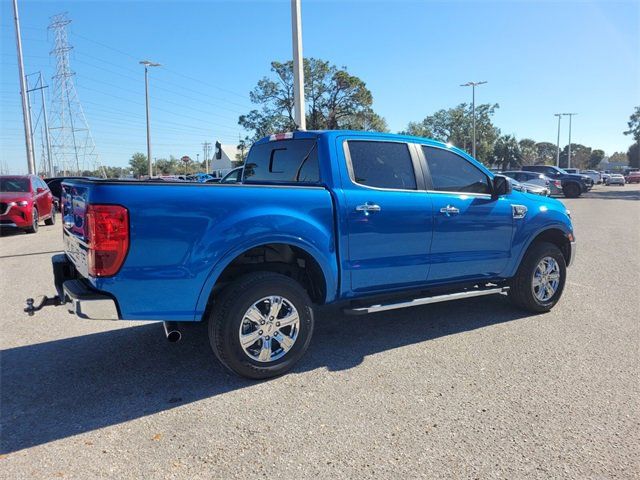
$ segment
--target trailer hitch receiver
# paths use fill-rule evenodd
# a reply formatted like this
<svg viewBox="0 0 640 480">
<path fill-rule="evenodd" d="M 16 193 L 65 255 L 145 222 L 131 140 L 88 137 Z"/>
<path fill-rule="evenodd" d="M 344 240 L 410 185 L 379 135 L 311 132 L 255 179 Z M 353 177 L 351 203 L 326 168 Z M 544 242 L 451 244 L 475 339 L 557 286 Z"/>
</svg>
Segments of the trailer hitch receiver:
<svg viewBox="0 0 640 480">
<path fill-rule="evenodd" d="M 40 310 L 46 306 L 58 306 L 63 304 L 63 303 L 58 295 L 52 297 L 44 296 L 40 296 L 35 298 L 26 298 L 26 305 L 24 310 L 29 316 L 33 316 L 35 312 Z"/>
</svg>

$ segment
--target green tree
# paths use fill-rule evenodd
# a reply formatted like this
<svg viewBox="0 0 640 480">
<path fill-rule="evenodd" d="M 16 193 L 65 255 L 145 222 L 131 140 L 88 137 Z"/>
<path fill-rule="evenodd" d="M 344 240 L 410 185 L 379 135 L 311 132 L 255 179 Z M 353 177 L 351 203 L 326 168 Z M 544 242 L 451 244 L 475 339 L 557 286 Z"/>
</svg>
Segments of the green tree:
<svg viewBox="0 0 640 480">
<path fill-rule="evenodd" d="M 129 161 L 130 166 L 134 176 L 137 178 L 148 174 L 149 166 L 148 168 L 147 156 L 142 153 L 138 152 L 133 154 Z"/>
<path fill-rule="evenodd" d="M 556 165 L 557 150 L 557 146 L 549 142 L 538 142 L 536 145 L 537 158 L 535 164 L 540 165 Z"/>
<path fill-rule="evenodd" d="M 347 72 L 346 67 L 339 68 L 322 59 L 304 58 L 306 119 L 308 129 L 326 129 L 387 130 L 386 121 L 372 110 L 373 96 L 363 80 Z M 294 130 L 296 126 L 293 117 L 293 65 L 291 61 L 282 63 L 275 61 L 271 63 L 272 78 L 266 77 L 262 78 L 250 94 L 251 102 L 260 106 L 239 117 L 239 124 L 253 134 L 247 140 L 254 141 L 273 132 Z"/>
<path fill-rule="evenodd" d="M 595 149 L 594 151 L 593 149 L 588 160 L 587 167 L 589 169 L 597 169 L 600 163 L 601 163 L 605 156 L 605 152 L 603 150 L 599 149 Z"/>
<path fill-rule="evenodd" d="M 463 103 L 454 108 L 440 110 L 418 122 L 410 122 L 403 133 L 418 136 L 431 138 L 454 145 L 469 152 L 472 152 L 472 108 L 470 104 Z M 490 163 L 493 155 L 493 146 L 500 134 L 500 130 L 492 123 L 491 119 L 499 105 L 483 104 L 476 107 L 476 155 L 478 160 L 484 163 Z"/>
<path fill-rule="evenodd" d="M 103 166 L 99 171 L 94 173 L 94 175 L 100 173 L 103 169 L 107 178 L 119 178 L 126 177 L 129 173 L 128 169 L 122 167 L 108 166 Z"/>
<path fill-rule="evenodd" d="M 635 168 L 640 168 L 640 142 L 636 142 L 630 146 L 627 153 L 628 161 L 629 166 Z"/>
<path fill-rule="evenodd" d="M 636 142 L 640 142 L 640 106 L 637 106 L 632 114 L 629 119 L 628 124 L 629 129 L 623 133 L 626 135 L 631 135 Z"/>
<path fill-rule="evenodd" d="M 519 142 L 518 141 L 522 155 L 522 160 L 523 164 L 528 165 L 532 165 L 536 164 L 538 153 L 536 146 L 536 142 L 531 139 L 522 139 Z"/>
<path fill-rule="evenodd" d="M 607 159 L 609 163 L 613 163 L 628 164 L 628 157 L 626 153 L 622 152 L 615 152 Z"/>
<path fill-rule="evenodd" d="M 498 166 L 501 170 L 516 169 L 522 165 L 523 157 L 519 143 L 513 135 L 506 135 L 499 137 L 495 143 L 493 152 L 494 164 Z"/>
<path fill-rule="evenodd" d="M 625 135 L 631 135 L 635 142 L 629 148 L 627 152 L 628 163 L 630 167 L 640 168 L 640 160 L 639 156 L 640 144 L 640 106 L 636 106 L 634 113 L 630 117 L 628 124 L 629 130 L 625 131 Z"/>
<path fill-rule="evenodd" d="M 588 168 L 589 160 L 592 152 L 590 147 L 579 144 L 571 143 L 571 168 L 586 169 Z M 568 168 L 568 146 L 566 146 L 561 150 L 560 157 L 560 168 Z"/>
</svg>

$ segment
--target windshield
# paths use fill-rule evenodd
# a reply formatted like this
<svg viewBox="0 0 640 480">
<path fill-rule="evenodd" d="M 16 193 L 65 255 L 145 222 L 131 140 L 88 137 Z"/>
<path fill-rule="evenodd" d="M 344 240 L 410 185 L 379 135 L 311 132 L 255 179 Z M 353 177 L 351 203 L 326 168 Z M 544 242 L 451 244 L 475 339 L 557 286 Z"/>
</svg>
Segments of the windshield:
<svg viewBox="0 0 640 480">
<path fill-rule="evenodd" d="M 6 178 L 0 178 L 0 192 L 30 192 L 29 179 L 25 178 Z"/>
</svg>

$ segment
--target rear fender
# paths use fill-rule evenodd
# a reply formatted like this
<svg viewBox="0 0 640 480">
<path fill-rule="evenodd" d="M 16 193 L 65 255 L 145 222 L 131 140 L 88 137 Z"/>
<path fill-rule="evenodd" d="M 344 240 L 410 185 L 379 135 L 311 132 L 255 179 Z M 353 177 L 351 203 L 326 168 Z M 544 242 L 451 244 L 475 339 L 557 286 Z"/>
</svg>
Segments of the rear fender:
<svg viewBox="0 0 640 480">
<path fill-rule="evenodd" d="M 326 283 L 326 295 L 325 302 L 330 302 L 336 299 L 338 271 L 337 260 L 335 249 L 324 251 L 299 236 L 284 233 L 267 235 L 254 238 L 235 246 L 226 252 L 210 271 L 199 295 L 194 316 L 195 321 L 201 320 L 205 311 L 215 284 L 222 273 L 238 256 L 254 248 L 264 245 L 278 243 L 297 247 L 309 254 L 317 262 L 321 269 Z M 317 231 L 319 235 L 326 238 L 327 232 Z"/>
</svg>

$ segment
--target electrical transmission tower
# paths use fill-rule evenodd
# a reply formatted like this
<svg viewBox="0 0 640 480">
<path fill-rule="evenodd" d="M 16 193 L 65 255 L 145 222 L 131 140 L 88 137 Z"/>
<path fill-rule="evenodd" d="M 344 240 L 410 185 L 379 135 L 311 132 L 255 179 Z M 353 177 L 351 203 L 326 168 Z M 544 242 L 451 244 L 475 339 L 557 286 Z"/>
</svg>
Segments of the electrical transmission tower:
<svg viewBox="0 0 640 480">
<path fill-rule="evenodd" d="M 52 77 L 53 85 L 51 103 L 50 128 L 51 146 L 52 154 L 56 170 L 65 174 L 73 171 L 81 175 L 83 170 L 97 171 L 100 167 L 99 160 L 94 141 L 77 94 L 74 81 L 74 73 L 70 66 L 70 52 L 73 47 L 69 44 L 67 34 L 67 26 L 72 22 L 67 17 L 65 12 L 51 17 L 51 22 L 48 28 L 54 32 L 54 47 L 50 54 L 55 57 L 56 67 L 56 74 Z"/>
</svg>

